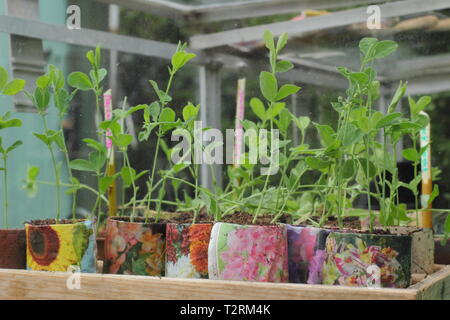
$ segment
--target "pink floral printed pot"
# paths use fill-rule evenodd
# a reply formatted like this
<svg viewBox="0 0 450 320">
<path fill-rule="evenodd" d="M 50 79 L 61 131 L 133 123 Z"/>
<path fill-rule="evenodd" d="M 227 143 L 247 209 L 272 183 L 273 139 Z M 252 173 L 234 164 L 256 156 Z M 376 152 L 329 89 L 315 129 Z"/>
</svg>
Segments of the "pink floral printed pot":
<svg viewBox="0 0 450 320">
<path fill-rule="evenodd" d="M 209 257 L 208 262 L 209 278 L 217 280 L 234 280 L 267 282 L 288 282 L 287 225 L 253 226 L 249 226 L 226 223 L 216 223 L 213 227 L 211 234 L 208 253 Z"/>
<path fill-rule="evenodd" d="M 166 224 L 158 224 L 135 222 L 124 221 L 120 218 L 108 218 L 105 241 L 105 272 L 115 274 L 147 275 L 152 276 L 163 276 L 165 268 L 165 246 Z"/>
<path fill-rule="evenodd" d="M 326 229 L 312 227 L 287 225 L 288 249 L 289 277 L 289 282 L 294 283 L 320 284 L 322 281 L 322 273 L 323 263 L 325 259 L 325 242 L 330 231 Z"/>
</svg>

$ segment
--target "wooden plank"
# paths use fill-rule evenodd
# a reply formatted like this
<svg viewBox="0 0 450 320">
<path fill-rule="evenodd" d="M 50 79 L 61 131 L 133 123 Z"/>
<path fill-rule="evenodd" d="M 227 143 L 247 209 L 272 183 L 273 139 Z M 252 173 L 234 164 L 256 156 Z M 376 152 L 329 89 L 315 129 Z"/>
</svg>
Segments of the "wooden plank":
<svg viewBox="0 0 450 320">
<path fill-rule="evenodd" d="M 422 281 L 410 287 L 412 289 L 418 290 L 417 298 L 425 300 L 450 300 L 450 266 L 447 266 L 429 276 Z"/>
<path fill-rule="evenodd" d="M 291 300 L 326 299 L 330 300 L 345 299 L 378 300 L 389 299 L 415 299 L 417 295 L 417 289 L 377 289 L 336 286 L 293 284 L 281 284 L 246 282 L 162 278 L 152 277 L 119 275 L 81 274 L 81 289 L 69 290 L 66 285 L 69 273 L 38 272 L 22 270 L 0 270 L 0 299 L 105 299 L 109 300 L 120 299 L 166 299 L 213 300 L 219 299 L 228 300 L 244 299 L 271 300 L 287 299 Z"/>
<path fill-rule="evenodd" d="M 236 43 L 261 40 L 265 30 L 270 30 L 275 36 L 279 36 L 284 32 L 288 32 L 290 36 L 297 35 L 301 35 L 310 32 L 344 26 L 356 23 L 366 22 L 368 16 L 367 11 L 367 7 L 362 7 L 334 12 L 329 14 L 305 19 L 297 21 L 286 21 L 248 27 L 207 34 L 191 36 L 190 41 L 191 47 L 197 49 L 207 49 Z M 380 5 L 382 19 L 397 17 L 428 11 L 445 9 L 450 7 L 450 2 L 447 0 L 429 0 L 425 2 L 422 0 L 406 0 L 402 1 L 396 1 Z"/>
</svg>

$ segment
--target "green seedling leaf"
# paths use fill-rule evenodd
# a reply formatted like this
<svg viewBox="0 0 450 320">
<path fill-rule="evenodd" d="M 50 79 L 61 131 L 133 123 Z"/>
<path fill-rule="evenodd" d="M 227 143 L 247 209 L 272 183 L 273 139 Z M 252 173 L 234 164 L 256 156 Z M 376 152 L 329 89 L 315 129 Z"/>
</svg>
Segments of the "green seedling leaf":
<svg viewBox="0 0 450 320">
<path fill-rule="evenodd" d="M 376 174 L 376 168 L 372 161 L 368 161 L 368 165 L 369 165 L 367 168 L 367 160 L 362 158 L 360 158 L 359 160 L 358 158 L 361 168 L 361 169 L 365 177 L 371 179 L 369 178 L 373 178 Z M 368 167 L 368 171 L 367 173 L 367 169 Z M 368 177 L 367 175 L 368 172 Z"/>
<path fill-rule="evenodd" d="M 41 88 L 37 87 L 34 92 L 34 101 L 36 102 L 36 106 L 38 110 L 40 113 L 44 113 L 47 109 L 49 105 L 50 101 L 50 92 L 48 87 L 44 88 Z"/>
<path fill-rule="evenodd" d="M 22 121 L 19 119 L 15 119 L 5 120 L 4 118 L 0 117 L 0 130 L 13 127 L 21 127 L 22 125 Z"/>
<path fill-rule="evenodd" d="M 359 44 L 360 51 L 364 54 L 362 55 L 367 55 L 367 52 L 368 54 L 370 48 L 374 46 L 379 41 L 375 38 L 369 38 L 368 37 L 361 39 L 361 40 Z"/>
<path fill-rule="evenodd" d="M 7 70 L 0 66 L 0 92 L 2 92 L 5 85 L 7 84 L 9 77 Z"/>
<path fill-rule="evenodd" d="M 354 144 L 359 142 L 364 136 L 364 132 L 363 132 L 356 126 L 350 123 L 345 125 L 342 128 L 342 137 L 340 137 L 343 146 L 350 146 Z"/>
<path fill-rule="evenodd" d="M 19 140 L 17 141 L 15 141 L 11 146 L 6 149 L 6 152 L 7 154 L 11 152 L 23 144 L 23 142 Z"/>
<path fill-rule="evenodd" d="M 420 160 L 420 156 L 416 149 L 411 148 L 407 148 L 402 151 L 402 156 L 407 160 L 414 162 L 419 162 Z"/>
<path fill-rule="evenodd" d="M 118 174 L 111 176 L 105 176 L 100 178 L 99 183 L 99 192 L 102 194 L 104 194 L 113 183 L 115 180 Z"/>
<path fill-rule="evenodd" d="M 175 72 L 182 68 L 185 64 L 191 60 L 196 57 L 196 55 L 192 53 L 188 53 L 184 51 L 177 51 L 172 57 L 171 61 L 172 67 L 172 71 Z"/>
<path fill-rule="evenodd" d="M 69 85 L 80 90 L 84 91 L 88 91 L 94 88 L 92 83 L 88 76 L 84 73 L 80 72 L 72 72 L 68 77 L 68 81 Z"/>
<path fill-rule="evenodd" d="M 135 180 L 136 176 L 136 172 L 133 168 L 129 167 L 123 167 L 121 170 L 120 174 L 122 178 L 124 184 L 127 188 L 131 186 Z"/>
<path fill-rule="evenodd" d="M 323 144 L 326 147 L 330 146 L 335 142 L 336 138 L 336 134 L 332 128 L 330 126 L 326 125 L 321 125 L 314 123 L 317 129 Z"/>
<path fill-rule="evenodd" d="M 278 87 L 277 80 L 273 74 L 266 71 L 262 71 L 260 74 L 260 86 L 261 92 L 266 99 L 271 102 L 275 101 L 278 91 Z"/>
<path fill-rule="evenodd" d="M 391 113 L 387 115 L 382 118 L 377 122 L 376 127 L 378 129 L 384 128 L 393 124 L 394 123 L 396 123 L 397 119 L 401 117 L 402 115 L 402 113 L 398 112 L 394 113 Z"/>
<path fill-rule="evenodd" d="M 280 60 L 282 61 L 278 61 L 276 65 L 276 72 L 279 73 L 286 72 L 294 68 L 294 66 L 292 63 L 292 62 L 284 60 Z"/>
<path fill-rule="evenodd" d="M 374 45 L 373 50 L 374 54 L 373 55 L 373 59 L 379 59 L 384 58 L 390 55 L 397 50 L 398 46 L 398 45 L 395 41 L 389 40 L 384 40 L 379 42 Z"/>
<path fill-rule="evenodd" d="M 6 95 L 15 95 L 21 91 L 22 91 L 26 83 L 26 81 L 22 79 L 14 79 L 5 85 L 3 89 L 3 94 Z"/>
<path fill-rule="evenodd" d="M 51 81 L 50 77 L 46 75 L 42 75 L 36 79 L 36 86 L 42 89 L 44 89 L 49 86 L 49 85 Z"/>
<path fill-rule="evenodd" d="M 275 47 L 273 34 L 270 31 L 266 30 L 264 32 L 264 36 L 265 46 L 271 51 L 275 51 Z"/>
<path fill-rule="evenodd" d="M 163 133 L 164 133 L 170 130 L 176 126 L 175 120 L 176 116 L 175 112 L 170 108 L 166 107 L 161 112 L 159 117 L 159 121 L 162 122 L 166 122 L 162 124 L 161 123 L 161 128 Z"/>
<path fill-rule="evenodd" d="M 101 143 L 96 140 L 88 138 L 86 138 L 82 140 L 87 146 L 91 148 L 100 152 L 106 152 L 106 147 Z"/>
<path fill-rule="evenodd" d="M 343 179 L 347 179 L 352 178 L 355 176 L 356 172 L 355 163 L 354 165 L 354 160 L 353 160 L 349 159 L 351 160 L 346 160 L 343 165 L 342 168 L 341 174 Z"/>
<path fill-rule="evenodd" d="M 255 115 L 257 115 L 262 121 L 266 121 L 267 120 L 266 111 L 264 105 L 264 103 L 258 98 L 252 98 L 250 101 L 250 106 Z"/>
<path fill-rule="evenodd" d="M 120 133 L 120 134 L 114 136 L 109 137 L 118 148 L 122 150 L 126 150 L 127 147 L 131 144 L 133 140 L 133 136 L 129 134 L 124 134 Z"/>
<path fill-rule="evenodd" d="M 43 142 L 45 145 L 50 146 L 50 142 L 46 134 L 33 133 L 33 135 Z"/>
<path fill-rule="evenodd" d="M 283 85 L 278 92 L 277 96 L 276 96 L 275 100 L 279 101 L 283 99 L 298 92 L 301 88 L 295 85 L 289 84 L 285 84 L 287 85 Z"/>
<path fill-rule="evenodd" d="M 198 114 L 199 108 L 199 106 L 197 106 L 197 107 L 192 104 L 189 104 L 184 107 L 182 112 L 184 121 L 188 121 L 196 119 Z"/>
<path fill-rule="evenodd" d="M 317 170 L 324 172 L 326 172 L 327 171 L 330 164 L 330 162 L 328 161 L 323 160 L 319 158 L 313 157 L 307 157 L 305 160 L 307 165 L 311 168 Z"/>
<path fill-rule="evenodd" d="M 149 80 L 149 82 L 153 88 L 159 99 L 162 105 L 165 105 L 173 99 L 167 94 L 163 91 L 159 89 L 158 85 L 155 81 L 151 80 Z"/>
<path fill-rule="evenodd" d="M 283 102 L 276 102 L 278 103 L 273 103 L 268 109 L 266 113 L 266 114 L 269 119 L 272 118 L 272 119 L 276 117 L 284 109 L 286 104 Z"/>
<path fill-rule="evenodd" d="M 431 205 L 434 200 L 438 197 L 440 192 L 439 193 L 439 188 L 438 184 L 434 184 L 434 186 L 431 194 L 429 198 L 427 203 L 429 204 L 427 205 Z"/>
<path fill-rule="evenodd" d="M 33 166 L 28 166 L 27 171 L 27 175 L 25 181 L 25 185 L 21 188 L 26 192 L 29 197 L 35 197 L 38 191 L 36 180 L 38 176 L 40 171 L 39 167 Z"/>
<path fill-rule="evenodd" d="M 285 32 L 278 38 L 276 52 L 278 53 L 286 46 L 288 38 L 288 34 Z"/>
<path fill-rule="evenodd" d="M 75 159 L 77 160 L 72 160 L 70 163 L 70 168 L 74 170 L 91 172 L 95 172 L 96 170 L 96 166 L 89 161 L 84 159 Z"/>
<path fill-rule="evenodd" d="M 388 108 L 388 112 L 389 114 L 394 112 L 399 102 L 403 97 L 405 94 L 407 86 L 407 83 L 403 83 L 400 81 L 399 85 L 390 104 Z"/>
</svg>

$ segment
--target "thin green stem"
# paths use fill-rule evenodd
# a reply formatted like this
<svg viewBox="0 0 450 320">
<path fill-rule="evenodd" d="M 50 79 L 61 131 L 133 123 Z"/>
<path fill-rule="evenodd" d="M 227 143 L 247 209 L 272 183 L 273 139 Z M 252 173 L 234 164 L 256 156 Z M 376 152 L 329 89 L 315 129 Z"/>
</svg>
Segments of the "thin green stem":
<svg viewBox="0 0 450 320">
<path fill-rule="evenodd" d="M 7 165 L 7 155 L 5 154 L 3 155 L 4 169 L 3 173 L 4 179 L 4 210 L 5 208 L 4 217 L 4 225 L 7 230 L 8 228 L 8 205 L 9 207 L 8 198 L 8 184 Z"/>
</svg>

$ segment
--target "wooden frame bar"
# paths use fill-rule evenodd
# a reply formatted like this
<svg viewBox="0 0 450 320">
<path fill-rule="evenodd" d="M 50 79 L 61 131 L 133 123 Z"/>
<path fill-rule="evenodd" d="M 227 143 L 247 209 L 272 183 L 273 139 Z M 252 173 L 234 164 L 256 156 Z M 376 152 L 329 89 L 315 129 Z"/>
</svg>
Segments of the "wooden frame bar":
<svg viewBox="0 0 450 320">
<path fill-rule="evenodd" d="M 125 299 L 172 299 L 195 300 L 246 300 L 250 299 L 261 300 L 278 300 L 282 299 L 297 300 L 323 299 L 328 300 L 388 300 L 443 299 L 450 299 L 450 266 L 445 266 L 435 273 L 425 278 L 407 289 L 378 289 L 337 286 L 294 284 L 284 284 L 226 281 L 183 279 L 120 275 L 98 274 L 82 274 L 80 280 L 80 289 L 69 290 L 66 285 L 70 273 L 58 273 L 0 269 L 0 299 L 100 299 L 104 300 Z"/>
</svg>

